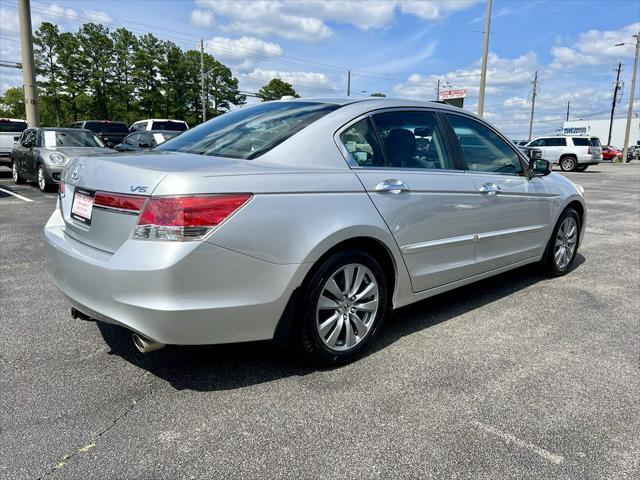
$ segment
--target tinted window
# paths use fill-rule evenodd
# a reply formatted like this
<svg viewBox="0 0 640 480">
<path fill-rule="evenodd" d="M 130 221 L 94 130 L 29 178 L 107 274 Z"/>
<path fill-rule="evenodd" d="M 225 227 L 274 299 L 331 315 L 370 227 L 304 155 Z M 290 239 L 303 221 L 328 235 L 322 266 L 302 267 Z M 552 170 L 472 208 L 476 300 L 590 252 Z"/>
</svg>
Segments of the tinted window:
<svg viewBox="0 0 640 480">
<path fill-rule="evenodd" d="M 86 122 L 84 128 L 85 128 L 97 133 L 128 133 L 128 129 L 125 124 L 121 123 L 107 122 Z"/>
<path fill-rule="evenodd" d="M 564 138 L 550 138 L 546 140 L 546 146 L 566 146 L 566 139 Z"/>
<path fill-rule="evenodd" d="M 139 135 L 137 132 L 129 135 L 125 138 L 124 143 L 131 145 L 136 145 L 137 147 L 137 140 Z"/>
<path fill-rule="evenodd" d="M 528 145 L 531 147 L 541 147 L 546 145 L 545 139 L 538 139 L 533 141 Z"/>
<path fill-rule="evenodd" d="M 236 110 L 219 116 L 183 133 L 159 146 L 159 150 L 177 151 L 242 159 L 252 159 L 264 154 L 307 126 L 329 113 L 337 109 L 340 105 L 311 102 L 287 101 L 285 102 L 267 102 L 257 105 Z"/>
<path fill-rule="evenodd" d="M 591 146 L 591 142 L 589 138 L 583 137 L 573 137 L 573 140 L 574 146 Z"/>
<path fill-rule="evenodd" d="M 29 143 L 35 144 L 36 135 L 36 131 L 32 129 L 24 131 L 24 133 L 20 141 L 23 146 L 25 146 Z"/>
<path fill-rule="evenodd" d="M 489 128 L 471 118 L 447 114 L 449 120 L 459 141 L 468 169 L 473 171 L 490 172 L 509 174 L 519 173 L 522 169 L 518 155 L 510 145 Z"/>
<path fill-rule="evenodd" d="M 386 165 L 382 153 L 378 144 L 376 135 L 369 117 L 359 121 L 342 132 L 340 136 L 341 141 L 355 162 L 360 166 L 380 167 Z"/>
<path fill-rule="evenodd" d="M 397 168 L 454 169 L 453 165 L 446 149 L 442 133 L 435 114 L 431 112 L 413 111 L 402 111 L 378 114 L 373 117 L 380 134 L 382 145 L 388 165 Z"/>
<path fill-rule="evenodd" d="M 182 122 L 170 121 L 153 121 L 151 130 L 162 130 L 179 131 L 183 131 L 187 130 L 186 124 Z"/>
<path fill-rule="evenodd" d="M 601 143 L 598 137 L 592 137 L 590 138 L 592 146 L 601 146 Z"/>
<path fill-rule="evenodd" d="M 27 122 L 18 122 L 5 119 L 0 119 L 0 132 L 4 132 L 19 133 L 23 132 L 27 127 Z"/>
<path fill-rule="evenodd" d="M 53 130 L 42 130 L 41 142 L 44 147 L 104 147 L 104 145 L 100 139 L 94 134 L 90 132 L 79 130 L 61 130 L 57 131 Z"/>
</svg>

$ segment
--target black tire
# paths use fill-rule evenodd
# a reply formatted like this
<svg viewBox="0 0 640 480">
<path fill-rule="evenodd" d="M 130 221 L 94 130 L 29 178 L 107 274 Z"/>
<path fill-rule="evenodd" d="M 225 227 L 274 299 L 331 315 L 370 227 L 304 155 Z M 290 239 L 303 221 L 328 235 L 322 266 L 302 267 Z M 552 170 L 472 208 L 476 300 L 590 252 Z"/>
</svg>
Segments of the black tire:
<svg viewBox="0 0 640 480">
<path fill-rule="evenodd" d="M 353 249 L 349 249 L 335 253 L 319 264 L 305 283 L 303 290 L 299 321 L 293 339 L 296 349 L 305 360 L 320 366 L 333 366 L 343 364 L 358 358 L 366 349 L 378 330 L 388 312 L 388 284 L 384 271 L 376 259 L 361 250 Z M 367 331 L 363 337 L 352 347 L 347 350 L 339 351 L 329 348 L 321 337 L 319 332 L 320 316 L 317 310 L 321 294 L 325 291 L 325 284 L 343 268 L 352 264 L 357 264 L 366 267 L 373 276 L 378 287 L 378 305 Z M 357 331 L 356 324 L 352 322 L 348 312 L 342 318 L 346 318 L 352 331 Z M 340 322 L 339 318 L 335 322 L 335 329 L 339 328 Z M 336 310 L 338 317 L 340 313 Z"/>
<path fill-rule="evenodd" d="M 37 165 L 37 184 L 39 189 L 43 192 L 51 192 L 55 188 L 55 184 L 49 179 L 47 175 L 46 170 L 42 164 Z"/>
<path fill-rule="evenodd" d="M 24 184 L 26 181 L 21 175 L 17 168 L 17 164 L 13 159 L 11 163 L 12 167 L 12 177 L 15 184 Z"/>
<path fill-rule="evenodd" d="M 560 163 L 561 170 L 566 172 L 575 170 L 577 165 L 578 165 L 576 157 L 568 155 L 568 156 L 563 157 L 561 158 L 559 163 Z"/>
<path fill-rule="evenodd" d="M 551 277 L 555 277 L 562 276 L 569 272 L 574 263 L 580 241 L 581 221 L 578 212 L 573 208 L 567 208 L 560 216 L 555 226 L 551 237 L 548 242 L 544 257 L 541 262 L 544 272 Z M 567 265 L 559 265 L 555 255 L 556 251 L 556 241 L 561 227 L 567 218 L 573 218 L 576 226 L 576 243 Z"/>
<path fill-rule="evenodd" d="M 576 166 L 575 170 L 579 172 L 583 172 L 587 170 L 589 165 L 580 165 L 580 164 Z"/>
</svg>

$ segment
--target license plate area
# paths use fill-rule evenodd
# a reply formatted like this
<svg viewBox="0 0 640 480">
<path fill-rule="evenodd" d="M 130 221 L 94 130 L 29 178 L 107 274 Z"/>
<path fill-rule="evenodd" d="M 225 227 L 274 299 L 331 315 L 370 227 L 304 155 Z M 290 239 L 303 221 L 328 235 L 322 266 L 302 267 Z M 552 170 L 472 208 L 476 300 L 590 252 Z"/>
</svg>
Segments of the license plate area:
<svg viewBox="0 0 640 480">
<path fill-rule="evenodd" d="M 83 189 L 75 189 L 71 212 L 71 217 L 87 225 L 91 225 L 92 212 L 95 192 L 91 192 Z"/>
</svg>

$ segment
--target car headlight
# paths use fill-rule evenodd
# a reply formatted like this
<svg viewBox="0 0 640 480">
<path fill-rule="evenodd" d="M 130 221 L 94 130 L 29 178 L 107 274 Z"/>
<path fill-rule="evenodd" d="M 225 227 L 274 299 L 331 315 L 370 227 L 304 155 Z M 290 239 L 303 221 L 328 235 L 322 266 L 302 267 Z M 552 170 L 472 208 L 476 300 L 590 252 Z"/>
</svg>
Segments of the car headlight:
<svg viewBox="0 0 640 480">
<path fill-rule="evenodd" d="M 581 194 L 583 195 L 585 190 L 583 186 L 579 184 L 576 184 L 576 186 L 580 193 Z"/>
<path fill-rule="evenodd" d="M 49 161 L 54 164 L 57 165 L 63 165 L 65 164 L 67 160 L 65 156 L 60 153 L 54 152 L 49 155 Z"/>
</svg>

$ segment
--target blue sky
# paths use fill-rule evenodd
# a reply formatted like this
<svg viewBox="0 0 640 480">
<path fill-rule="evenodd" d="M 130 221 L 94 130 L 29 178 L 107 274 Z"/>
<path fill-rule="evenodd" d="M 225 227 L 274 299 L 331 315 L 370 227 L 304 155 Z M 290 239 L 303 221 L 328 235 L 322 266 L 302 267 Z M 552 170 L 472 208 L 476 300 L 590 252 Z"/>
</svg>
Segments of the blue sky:
<svg viewBox="0 0 640 480">
<path fill-rule="evenodd" d="M 313 1 L 139 0 L 112 1 L 70 0 L 51 2 L 32 0 L 34 26 L 45 20 L 58 24 L 62 30 L 75 30 L 81 23 L 92 20 L 114 28 L 124 25 L 138 34 L 149 32 L 187 48 L 197 48 L 200 37 L 205 39 L 208 51 L 232 68 L 244 91 L 255 91 L 275 75 L 289 82 L 304 96 L 346 95 L 347 70 L 352 70 L 352 95 L 364 95 L 380 91 L 390 96 L 434 100 L 437 81 L 467 90 L 466 109 L 476 110 L 486 2 L 482 0 Z M 539 71 L 540 88 L 536 112 L 536 132 L 551 132 L 560 126 L 569 100 L 573 118 L 605 118 L 610 107 L 615 64 L 623 60 L 625 86 L 618 116 L 625 114 L 633 60 L 634 46 L 613 47 L 616 42 L 633 42 L 632 34 L 640 29 L 640 3 L 636 0 L 581 1 L 577 0 L 494 0 L 485 117 L 515 138 L 526 137 L 532 75 Z M 0 60 L 19 60 L 16 0 L 0 0 Z M 0 70 L 0 91 L 21 84 L 20 72 L 4 68 Z"/>
</svg>

